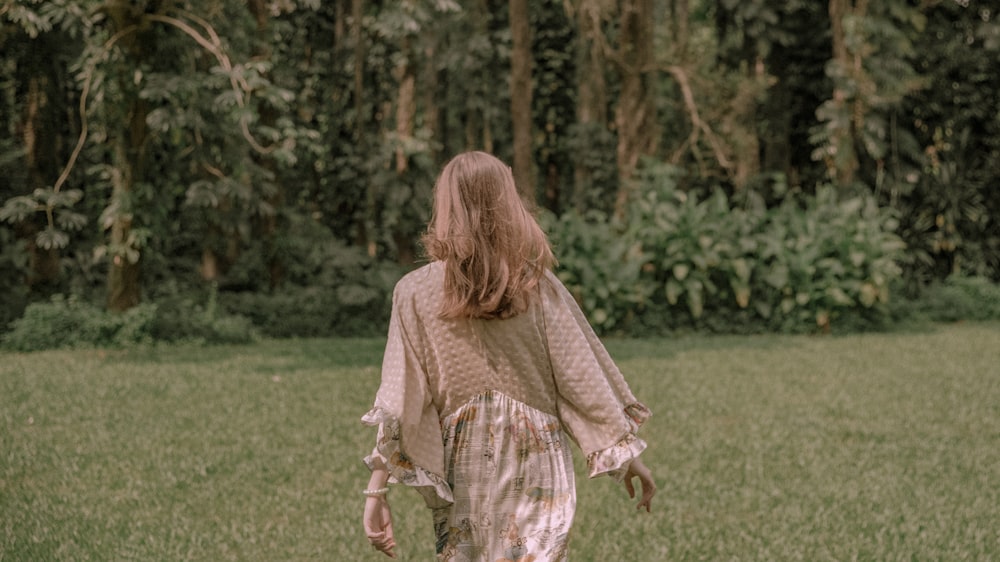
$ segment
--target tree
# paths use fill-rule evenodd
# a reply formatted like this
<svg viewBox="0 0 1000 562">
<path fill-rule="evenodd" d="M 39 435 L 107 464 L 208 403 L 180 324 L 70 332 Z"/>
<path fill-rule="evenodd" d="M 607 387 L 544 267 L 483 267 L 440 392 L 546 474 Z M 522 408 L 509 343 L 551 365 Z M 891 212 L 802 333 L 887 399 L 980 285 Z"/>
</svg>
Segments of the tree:
<svg viewBox="0 0 1000 562">
<path fill-rule="evenodd" d="M 11 16 L 18 18 L 19 24 L 5 24 L 0 30 L 0 48 L 3 52 L 3 89 L 6 93 L 2 110 L 4 129 L 0 139 L 0 174 L 4 179 L 0 184 L 0 220 L 12 223 L 11 236 L 22 242 L 24 246 L 5 240 L 7 262 L 3 267 L 10 282 L 20 290 L 32 287 L 46 291 L 57 290 L 63 276 L 63 258 L 67 250 L 68 232 L 80 230 L 87 224 L 87 216 L 80 212 L 82 192 L 66 185 L 69 177 L 62 174 L 72 146 L 68 139 L 74 139 L 80 131 L 64 118 L 77 101 L 67 67 L 75 55 L 69 35 L 63 29 L 53 28 L 52 22 L 26 7 L 14 5 L 6 7 Z"/>
<path fill-rule="evenodd" d="M 516 183 L 524 198 L 534 203 L 537 199 L 534 176 L 532 141 L 532 72 L 531 31 L 527 0 L 509 0 L 510 24 L 512 41 L 511 64 L 511 117 L 513 124 L 513 171 Z"/>
<path fill-rule="evenodd" d="M 16 316 L 26 302 L 70 292 L 120 311 L 142 300 L 183 299 L 210 289 L 278 297 L 290 289 L 336 284 L 329 265 L 354 260 L 408 267 L 418 259 L 417 240 L 427 221 L 434 177 L 446 159 L 466 149 L 489 150 L 510 163 L 525 197 L 559 214 L 571 210 L 624 216 L 643 158 L 694 197 L 718 190 L 736 195 L 732 200 L 765 210 L 793 194 L 834 182 L 842 197 L 867 191 L 900 216 L 900 232 L 910 244 L 911 278 L 926 280 L 960 272 L 1000 277 L 999 202 L 990 189 L 1000 168 L 995 72 L 1000 33 L 993 7 L 986 1 L 830 0 L 405 0 L 398 2 L 291 0 L 176 2 L 164 0 L 5 1 L 0 4 L 0 219 L 0 290 L 18 296 L 0 310 L 0 321 Z"/>
<path fill-rule="evenodd" d="M 576 153 L 568 139 L 576 121 L 576 105 L 578 80 L 576 63 L 577 55 L 578 31 L 570 20 L 562 0 L 548 0 L 535 3 L 532 14 L 533 98 L 532 119 L 533 159 L 538 168 L 539 196 L 544 206 L 557 214 L 572 203 L 574 187 L 572 181 Z"/>
<path fill-rule="evenodd" d="M 829 28 L 828 9 L 815 2 L 796 0 L 779 2 L 772 0 L 755 0 L 748 2 L 718 0 L 715 4 L 714 23 L 718 46 L 716 73 L 724 73 L 713 89 L 727 93 L 721 114 L 717 111 L 707 112 L 722 136 L 725 150 L 716 151 L 730 157 L 729 176 L 735 189 L 749 188 L 778 200 L 783 195 L 781 186 L 787 182 L 810 189 L 819 178 L 810 175 L 810 170 L 815 168 L 809 143 L 810 126 L 814 123 L 816 107 L 829 97 L 832 86 L 822 70 L 831 54 L 830 35 L 822 31 Z"/>
<path fill-rule="evenodd" d="M 627 202 L 629 181 L 641 156 L 653 154 L 658 144 L 658 126 L 655 99 L 655 79 L 657 72 L 654 56 L 654 24 L 655 18 L 652 0 L 620 0 L 618 49 L 614 59 L 621 83 L 614 116 L 615 129 L 618 136 L 616 158 L 620 180 L 615 205 L 616 215 L 624 216 Z"/>
<path fill-rule="evenodd" d="M 611 51 L 604 33 L 605 22 L 612 17 L 609 4 L 592 0 L 582 0 L 575 4 L 567 2 L 568 17 L 575 24 L 577 37 L 575 59 L 576 94 L 575 113 L 575 123 L 567 129 L 573 164 L 573 192 L 571 208 L 581 212 L 589 208 L 610 210 L 611 206 L 601 204 L 609 200 L 614 201 L 618 188 L 619 175 L 617 169 L 615 150 L 616 140 L 611 130 L 609 111 L 611 97 L 608 81 L 608 57 Z"/>
<path fill-rule="evenodd" d="M 914 39 L 915 60 L 914 67 L 927 82 L 927 87 L 909 93 L 892 126 L 913 132 L 893 149 L 899 160 L 888 164 L 886 186 L 882 193 L 883 203 L 896 209 L 901 219 L 901 233 L 910 249 L 907 277 L 915 284 L 956 274 L 977 275 L 1000 280 L 1000 201 L 995 187 L 1000 181 L 1000 113 L 1000 77 L 991 70 L 1000 60 L 1000 23 L 991 3 L 982 1 L 959 2 L 925 2 L 926 30 Z"/>
<path fill-rule="evenodd" d="M 893 0 L 870 5 L 868 0 L 829 0 L 829 11 L 832 42 L 832 56 L 826 70 L 833 84 L 832 96 L 817 109 L 817 117 L 822 125 L 816 127 L 812 140 L 815 146 L 814 157 L 825 164 L 830 179 L 844 192 L 852 190 L 866 159 L 878 168 L 884 168 L 894 132 L 889 125 L 891 117 L 907 94 L 918 89 L 921 83 L 910 61 L 914 54 L 911 36 L 906 29 L 922 30 L 926 18 L 906 0 Z"/>
</svg>

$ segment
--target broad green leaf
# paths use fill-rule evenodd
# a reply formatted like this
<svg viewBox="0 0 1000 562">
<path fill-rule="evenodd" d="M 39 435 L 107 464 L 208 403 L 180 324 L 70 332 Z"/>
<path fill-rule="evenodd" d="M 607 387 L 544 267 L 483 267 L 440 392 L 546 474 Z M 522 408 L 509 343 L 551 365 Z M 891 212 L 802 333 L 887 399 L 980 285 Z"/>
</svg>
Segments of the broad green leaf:
<svg viewBox="0 0 1000 562">
<path fill-rule="evenodd" d="M 767 284 L 776 289 L 781 289 L 788 285 L 789 277 L 789 270 L 787 266 L 783 264 L 774 264 L 769 269 L 763 278 Z"/>
<path fill-rule="evenodd" d="M 837 304 L 843 306 L 850 306 L 855 302 L 839 287 L 831 287 L 826 290 L 826 294 Z"/>
<path fill-rule="evenodd" d="M 733 271 L 741 281 L 748 282 L 750 278 L 751 270 L 747 260 L 743 258 L 737 258 L 732 261 L 732 265 Z"/>
<path fill-rule="evenodd" d="M 678 303 L 680 295 L 685 291 L 682 285 L 673 279 L 669 279 L 665 285 L 665 293 L 668 303 L 675 306 Z"/>
<path fill-rule="evenodd" d="M 80 230 L 88 223 L 86 216 L 80 213 L 68 211 L 60 211 L 56 216 L 56 221 L 62 229 L 71 230 Z"/>
<path fill-rule="evenodd" d="M 674 265 L 672 272 L 675 279 L 679 281 L 684 281 L 687 277 L 689 273 L 690 269 L 688 265 L 682 263 Z"/>
<path fill-rule="evenodd" d="M 11 223 L 17 223 L 26 219 L 40 209 L 38 203 L 32 198 L 25 196 L 18 196 L 7 200 L 0 209 L 0 220 Z"/>
<path fill-rule="evenodd" d="M 739 307 L 744 309 L 748 307 L 751 293 L 750 287 L 748 285 L 741 283 L 734 283 L 733 289 L 736 300 Z"/>
<path fill-rule="evenodd" d="M 68 246 L 70 238 L 67 233 L 50 226 L 36 234 L 36 242 L 38 246 L 44 249 L 60 249 Z"/>
<path fill-rule="evenodd" d="M 873 284 L 865 282 L 861 287 L 859 293 L 859 299 L 864 307 L 869 308 L 874 305 L 879 296 L 879 291 Z"/>
<path fill-rule="evenodd" d="M 692 291 L 689 286 L 687 294 L 687 300 L 691 313 L 694 318 L 700 318 L 703 313 L 703 295 L 701 289 Z"/>
</svg>

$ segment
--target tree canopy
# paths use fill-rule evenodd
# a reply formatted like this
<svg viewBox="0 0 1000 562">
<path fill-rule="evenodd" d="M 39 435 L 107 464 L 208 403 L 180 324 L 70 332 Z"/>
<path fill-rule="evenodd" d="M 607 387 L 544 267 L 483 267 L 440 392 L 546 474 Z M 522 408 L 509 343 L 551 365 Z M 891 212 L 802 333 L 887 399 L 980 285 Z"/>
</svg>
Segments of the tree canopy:
<svg viewBox="0 0 1000 562">
<path fill-rule="evenodd" d="M 273 295 L 289 287 L 330 286 L 349 302 L 366 302 L 370 284 L 343 282 L 362 275 L 389 278 L 418 261 L 433 180 L 441 164 L 460 150 L 484 149 L 511 163 L 523 195 L 553 215 L 598 213 L 624 224 L 638 219 L 634 204 L 643 171 L 668 166 L 679 190 L 701 199 L 720 191 L 736 206 L 780 207 L 788 198 L 832 188 L 841 201 L 863 194 L 896 218 L 893 229 L 907 245 L 901 271 L 915 285 L 961 272 L 1000 280 L 1000 111 L 1000 24 L 993 3 L 980 0 L 507 0 L 249 0 L 4 0 L 0 7 L 0 222 L 0 289 L 7 295 L 0 321 L 15 319 L 28 303 L 67 293 L 97 299 L 114 312 L 210 286 L 236 293 Z"/>
</svg>

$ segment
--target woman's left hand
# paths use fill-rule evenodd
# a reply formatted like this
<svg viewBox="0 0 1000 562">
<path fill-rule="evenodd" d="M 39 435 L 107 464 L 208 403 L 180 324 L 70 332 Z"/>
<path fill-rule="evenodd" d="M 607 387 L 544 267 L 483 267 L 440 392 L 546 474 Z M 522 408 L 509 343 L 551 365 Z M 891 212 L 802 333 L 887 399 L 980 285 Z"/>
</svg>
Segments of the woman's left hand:
<svg viewBox="0 0 1000 562">
<path fill-rule="evenodd" d="M 625 485 L 630 498 L 635 498 L 635 490 L 632 479 L 638 476 L 642 490 L 642 496 L 637 506 L 637 509 L 645 508 L 647 512 L 651 512 L 651 501 L 657 490 L 650 471 L 639 458 L 635 458 L 631 462 L 624 478 Z"/>
</svg>

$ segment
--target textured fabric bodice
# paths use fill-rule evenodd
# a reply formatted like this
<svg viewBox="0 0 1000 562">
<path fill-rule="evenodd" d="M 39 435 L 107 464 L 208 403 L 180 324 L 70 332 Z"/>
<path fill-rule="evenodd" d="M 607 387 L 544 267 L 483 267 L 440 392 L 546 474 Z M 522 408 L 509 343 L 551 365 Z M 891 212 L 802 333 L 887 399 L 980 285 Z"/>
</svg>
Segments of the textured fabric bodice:
<svg viewBox="0 0 1000 562">
<path fill-rule="evenodd" d="M 589 459 L 592 475 L 610 470 L 600 454 L 632 436 L 650 412 L 635 399 L 624 378 L 567 290 L 553 273 L 547 272 L 539 284 L 537 296 L 526 312 L 509 319 L 442 319 L 438 314 L 444 288 L 444 264 L 435 261 L 406 275 L 397 283 L 393 297 L 393 310 L 382 368 L 382 379 L 373 410 L 364 419 L 374 425 L 388 418 L 398 421 L 400 448 L 409 460 L 436 475 L 445 474 L 441 421 L 471 399 L 487 391 L 495 391 L 558 418 Z"/>
</svg>

